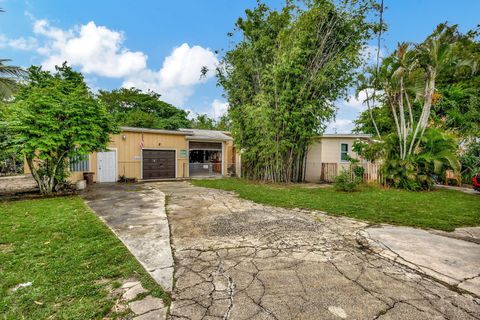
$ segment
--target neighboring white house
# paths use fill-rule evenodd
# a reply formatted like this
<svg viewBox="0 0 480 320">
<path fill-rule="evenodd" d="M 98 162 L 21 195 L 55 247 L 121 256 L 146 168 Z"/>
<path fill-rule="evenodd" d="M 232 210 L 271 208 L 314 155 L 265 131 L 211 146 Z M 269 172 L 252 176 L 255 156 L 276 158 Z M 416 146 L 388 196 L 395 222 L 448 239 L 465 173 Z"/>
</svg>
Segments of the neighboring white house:
<svg viewBox="0 0 480 320">
<path fill-rule="evenodd" d="M 360 140 L 370 140 L 372 135 L 360 134 L 325 134 L 315 139 L 315 141 L 309 148 L 306 159 L 305 176 L 305 181 L 309 182 L 332 181 L 335 176 L 343 169 L 347 169 L 349 165 L 348 156 L 355 158 L 358 157 L 356 153 L 352 151 L 352 147 L 355 141 Z"/>
</svg>

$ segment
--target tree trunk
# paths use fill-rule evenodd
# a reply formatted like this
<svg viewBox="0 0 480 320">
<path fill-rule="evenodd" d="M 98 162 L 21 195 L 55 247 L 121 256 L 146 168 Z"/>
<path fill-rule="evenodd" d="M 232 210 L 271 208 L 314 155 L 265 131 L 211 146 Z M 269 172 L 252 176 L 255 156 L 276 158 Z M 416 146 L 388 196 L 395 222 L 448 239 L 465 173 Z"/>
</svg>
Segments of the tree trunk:
<svg viewBox="0 0 480 320">
<path fill-rule="evenodd" d="M 420 130 L 421 130 L 421 134 L 418 136 L 417 147 L 418 147 L 420 140 L 424 133 L 426 126 L 427 126 L 430 113 L 433 95 L 435 84 L 436 71 L 430 67 L 429 70 L 429 78 L 425 86 L 425 97 L 424 104 L 421 115 L 416 127 L 413 137 L 411 141 L 409 150 L 407 154 L 412 154 L 413 150 L 413 146 L 415 145 L 415 141 Z"/>
</svg>

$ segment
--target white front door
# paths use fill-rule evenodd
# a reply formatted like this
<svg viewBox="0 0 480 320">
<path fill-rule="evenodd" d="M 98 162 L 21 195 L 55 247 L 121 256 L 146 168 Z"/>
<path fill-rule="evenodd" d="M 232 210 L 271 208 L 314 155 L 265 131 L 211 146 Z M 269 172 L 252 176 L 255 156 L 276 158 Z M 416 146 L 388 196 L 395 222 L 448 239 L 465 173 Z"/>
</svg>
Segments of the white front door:
<svg viewBox="0 0 480 320">
<path fill-rule="evenodd" d="M 97 174 L 98 172 L 97 181 L 100 182 L 117 182 L 117 168 L 116 151 L 107 151 L 105 152 L 101 152 L 97 153 Z"/>
</svg>

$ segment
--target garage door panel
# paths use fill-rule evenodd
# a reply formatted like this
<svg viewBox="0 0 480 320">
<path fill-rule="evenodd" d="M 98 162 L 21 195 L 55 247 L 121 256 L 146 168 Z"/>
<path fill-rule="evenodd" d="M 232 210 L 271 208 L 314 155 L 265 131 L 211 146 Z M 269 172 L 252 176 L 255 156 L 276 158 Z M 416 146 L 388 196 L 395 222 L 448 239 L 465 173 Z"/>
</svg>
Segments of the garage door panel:
<svg viewBox="0 0 480 320">
<path fill-rule="evenodd" d="M 176 174 L 175 173 L 176 166 L 175 165 L 175 150 L 143 150 L 143 179 L 156 179 L 175 178 Z"/>
</svg>

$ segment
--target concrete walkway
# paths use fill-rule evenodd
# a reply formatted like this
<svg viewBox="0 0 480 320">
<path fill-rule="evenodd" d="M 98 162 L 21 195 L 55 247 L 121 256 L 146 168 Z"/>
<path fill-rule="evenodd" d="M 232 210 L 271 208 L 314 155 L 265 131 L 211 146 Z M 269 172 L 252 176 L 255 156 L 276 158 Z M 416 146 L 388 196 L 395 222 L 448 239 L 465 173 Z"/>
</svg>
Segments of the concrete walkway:
<svg viewBox="0 0 480 320">
<path fill-rule="evenodd" d="M 461 240 L 436 234 L 423 230 L 405 227 L 382 226 L 382 227 L 369 228 L 363 231 L 363 235 L 370 243 L 370 249 L 374 250 L 383 256 L 394 260 L 422 273 L 444 282 L 450 285 L 470 292 L 480 297 L 480 245 L 475 243 Z"/>
<path fill-rule="evenodd" d="M 172 234 L 172 245 L 175 258 L 175 284 L 172 294 L 173 300 L 170 311 L 171 319 L 480 319 L 480 299 L 457 286 L 452 286 L 406 266 L 390 258 L 366 248 L 357 237 L 369 226 L 364 223 L 344 218 L 328 216 L 320 212 L 293 210 L 264 206 L 241 199 L 229 192 L 195 187 L 186 182 L 167 182 L 152 184 L 168 196 L 167 212 Z M 466 254 L 469 259 L 466 266 L 476 261 L 475 255 Z M 472 275 L 471 268 L 465 268 L 465 275 Z M 445 250 L 449 245 L 444 241 Z M 453 251 L 443 251 L 451 255 Z"/>
<path fill-rule="evenodd" d="M 106 223 L 150 274 L 156 282 L 160 284 L 165 291 L 171 291 L 173 283 L 173 259 L 170 244 L 169 226 L 165 212 L 165 195 L 159 190 L 140 184 L 99 184 L 90 189 L 84 196 L 87 203 Z"/>
</svg>

